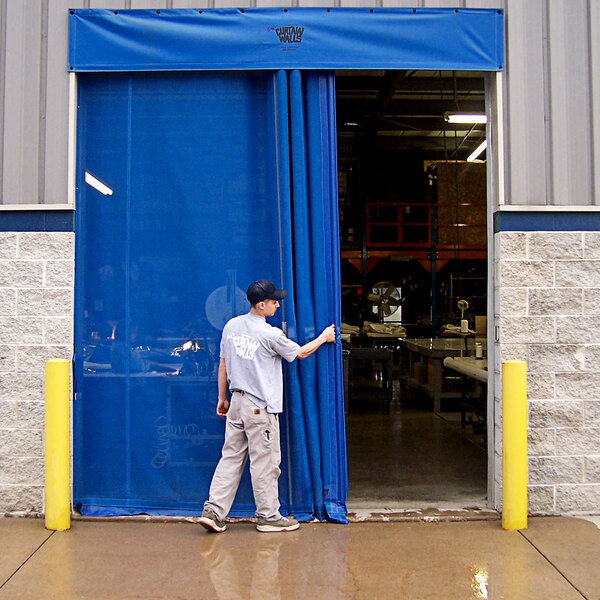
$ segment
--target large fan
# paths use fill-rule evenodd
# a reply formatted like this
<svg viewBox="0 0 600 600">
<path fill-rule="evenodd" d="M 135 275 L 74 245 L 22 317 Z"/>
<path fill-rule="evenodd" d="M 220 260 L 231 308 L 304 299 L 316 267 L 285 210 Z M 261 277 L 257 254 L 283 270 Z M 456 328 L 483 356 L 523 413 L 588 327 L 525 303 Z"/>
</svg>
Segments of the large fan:
<svg viewBox="0 0 600 600">
<path fill-rule="evenodd" d="M 385 318 L 390 316 L 396 312 L 402 303 L 402 299 L 399 292 L 395 286 L 389 282 L 379 282 L 372 286 L 367 298 L 372 307 L 377 310 L 380 322 L 383 322 Z"/>
</svg>

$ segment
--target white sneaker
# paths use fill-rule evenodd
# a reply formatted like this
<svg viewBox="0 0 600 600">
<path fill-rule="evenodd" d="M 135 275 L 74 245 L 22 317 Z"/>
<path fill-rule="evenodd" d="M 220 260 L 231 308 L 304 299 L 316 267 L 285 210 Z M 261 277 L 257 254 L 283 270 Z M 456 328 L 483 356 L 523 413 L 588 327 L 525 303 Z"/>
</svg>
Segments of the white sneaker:
<svg viewBox="0 0 600 600">
<path fill-rule="evenodd" d="M 262 517 L 258 518 L 257 530 L 260 532 L 280 532 L 297 530 L 299 527 L 299 522 L 292 518 L 281 517 L 279 520 L 268 520 Z"/>
<path fill-rule="evenodd" d="M 205 508 L 202 513 L 201 517 L 198 519 L 198 523 L 208 530 L 218 533 L 225 531 L 226 527 L 225 523 L 219 520 L 213 510 L 209 508 Z"/>
</svg>

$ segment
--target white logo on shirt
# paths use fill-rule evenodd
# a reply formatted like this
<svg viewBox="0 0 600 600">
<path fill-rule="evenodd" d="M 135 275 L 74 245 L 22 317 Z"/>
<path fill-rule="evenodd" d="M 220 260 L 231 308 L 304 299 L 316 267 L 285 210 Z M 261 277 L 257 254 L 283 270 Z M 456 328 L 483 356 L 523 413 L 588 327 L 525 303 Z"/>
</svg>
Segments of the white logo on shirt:
<svg viewBox="0 0 600 600">
<path fill-rule="evenodd" d="M 242 335 L 238 336 L 234 335 L 232 339 L 235 351 L 238 357 L 250 360 L 254 360 L 255 353 L 259 346 L 260 345 L 258 341 L 251 337 L 246 335 Z"/>
</svg>

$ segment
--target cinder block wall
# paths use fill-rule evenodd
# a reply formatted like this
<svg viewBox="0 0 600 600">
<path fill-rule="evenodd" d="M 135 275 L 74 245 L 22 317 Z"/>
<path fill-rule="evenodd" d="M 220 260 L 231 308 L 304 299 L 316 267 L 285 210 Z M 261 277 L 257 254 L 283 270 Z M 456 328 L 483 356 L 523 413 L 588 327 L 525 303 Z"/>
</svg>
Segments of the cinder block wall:
<svg viewBox="0 0 600 600">
<path fill-rule="evenodd" d="M 529 505 L 531 513 L 599 512 L 600 503 L 600 232 L 500 232 L 495 235 L 496 293 L 496 322 L 499 327 L 495 371 L 495 421 L 496 497 L 501 500 L 501 405 L 500 364 L 505 359 L 520 359 L 528 361 L 529 467 Z M 0 513 L 43 511 L 43 373 L 45 360 L 52 358 L 71 358 L 73 346 L 74 233 L 32 233 L 0 232 Z"/>
<path fill-rule="evenodd" d="M 496 287 L 496 323 L 499 327 L 495 369 L 496 393 L 495 440 L 497 497 L 501 499 L 501 385 L 500 377 L 501 361 L 511 359 L 528 361 L 528 379 L 529 511 L 534 513 L 598 512 L 600 508 L 600 232 L 500 232 L 495 235 Z"/>
<path fill-rule="evenodd" d="M 9 512 L 41 512 L 43 508 L 44 467 L 43 448 L 44 408 L 43 379 L 45 361 L 52 358 L 72 358 L 73 346 L 74 234 L 58 232 L 0 232 L 0 515 Z"/>
</svg>

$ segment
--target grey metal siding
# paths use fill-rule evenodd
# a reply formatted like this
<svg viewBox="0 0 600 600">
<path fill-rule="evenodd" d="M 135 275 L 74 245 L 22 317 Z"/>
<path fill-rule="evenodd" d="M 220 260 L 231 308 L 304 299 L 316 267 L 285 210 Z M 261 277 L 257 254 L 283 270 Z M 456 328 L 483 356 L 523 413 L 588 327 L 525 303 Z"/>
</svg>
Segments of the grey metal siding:
<svg viewBox="0 0 600 600">
<path fill-rule="evenodd" d="M 38 191 L 39 160 L 40 100 L 41 87 L 40 83 L 41 49 L 41 10 L 40 3 L 33 0 L 25 0 L 21 2 L 7 2 L 5 10 L 6 20 L 4 31 L 5 48 L 4 61 L 4 75 L 3 168 L 3 180 L 2 191 L 3 201 L 9 203 L 38 203 L 40 199 Z"/>
<path fill-rule="evenodd" d="M 591 108 L 592 130 L 592 146 L 590 149 L 592 164 L 592 173 L 595 204 L 600 204 L 600 2 L 596 1 L 590 2 L 588 15 L 589 31 L 588 41 L 589 43 L 589 56 L 588 69 L 590 80 Z"/>
<path fill-rule="evenodd" d="M 505 106 L 504 123 L 507 172 L 506 174 L 507 204 L 511 199 L 516 204 L 546 205 L 546 140 L 544 100 L 544 57 L 542 40 L 544 33 L 542 14 L 543 0 L 531 0 L 526 2 L 513 2 L 510 7 L 510 27 L 507 27 L 505 53 L 507 74 L 505 78 L 504 95 Z"/>
<path fill-rule="evenodd" d="M 67 201 L 68 79 L 67 72 L 67 8 L 185 8 L 293 6 L 438 7 L 503 8 L 506 12 L 506 74 L 504 79 L 505 203 L 517 205 L 600 205 L 600 145 L 600 2 L 595 0 L 385 0 L 202 0 L 81 0 L 0 0 L 0 204 L 63 203 Z"/>
<path fill-rule="evenodd" d="M 553 204 L 588 204 L 592 198 L 591 179 L 591 155 L 592 145 L 591 132 L 589 46 L 588 41 L 587 0 L 571 0 L 567 2 L 547 2 L 545 6 L 546 11 L 548 39 L 552 41 L 546 51 L 548 63 L 547 70 L 549 78 L 545 85 L 549 102 L 549 112 L 547 116 L 550 127 L 549 137 L 551 141 L 549 164 L 551 181 L 547 186 L 547 200 Z"/>
</svg>

